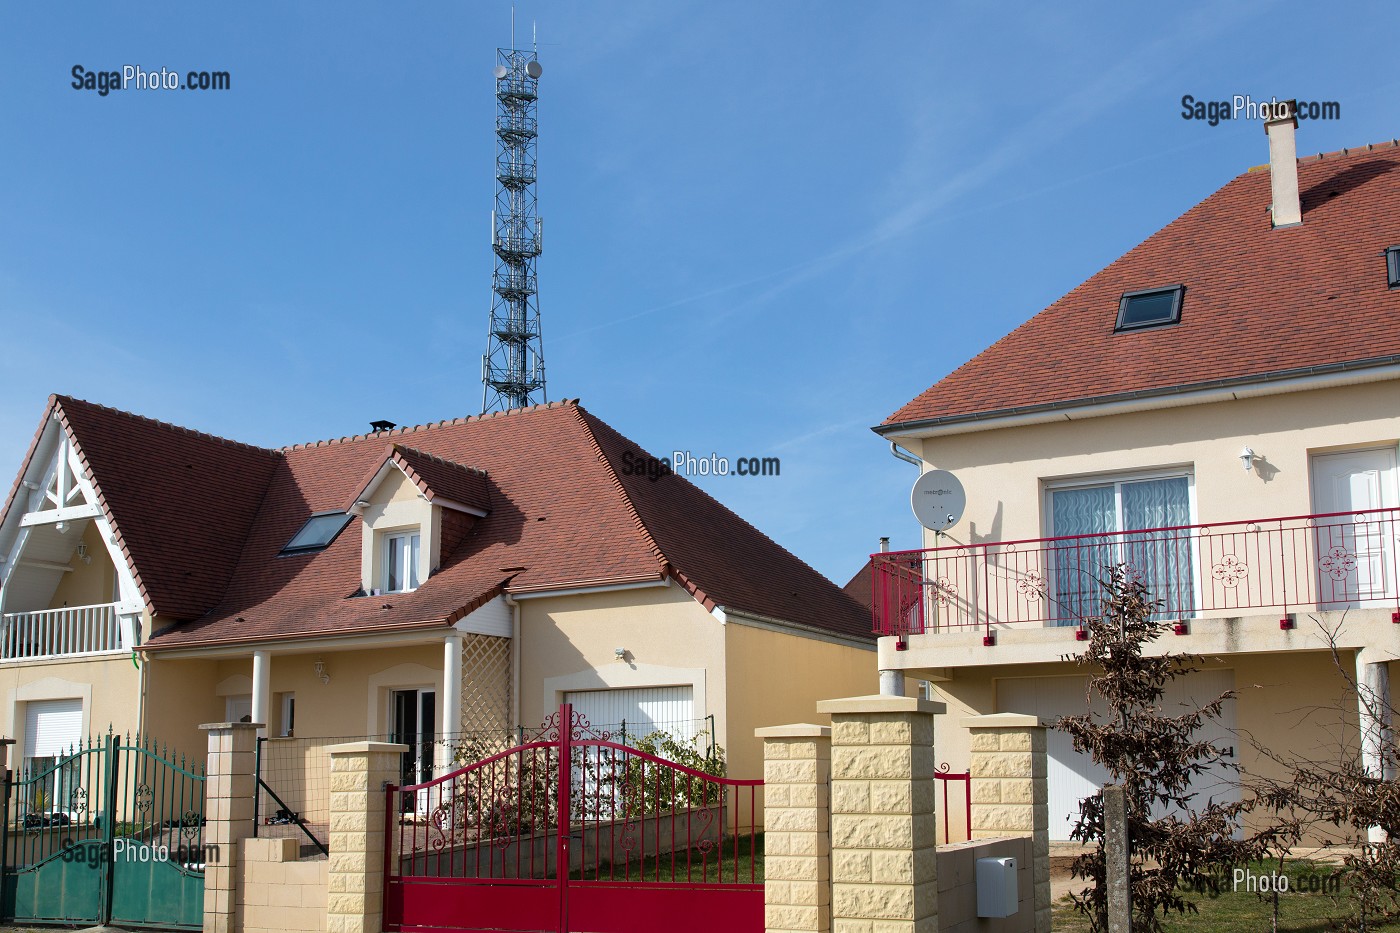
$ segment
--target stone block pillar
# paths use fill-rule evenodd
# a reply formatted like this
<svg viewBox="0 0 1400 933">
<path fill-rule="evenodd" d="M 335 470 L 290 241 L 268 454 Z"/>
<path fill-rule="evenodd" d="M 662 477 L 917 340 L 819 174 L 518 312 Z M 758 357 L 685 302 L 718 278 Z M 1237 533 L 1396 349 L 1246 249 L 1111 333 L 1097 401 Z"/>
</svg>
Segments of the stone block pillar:
<svg viewBox="0 0 1400 933">
<path fill-rule="evenodd" d="M 765 915 L 766 933 L 831 933 L 830 836 L 830 727 L 807 724 L 798 724 L 757 729 L 755 735 L 764 740 Z"/>
<path fill-rule="evenodd" d="M 254 800 L 256 790 L 255 757 L 257 732 L 263 725 L 259 723 L 210 723 L 199 727 L 207 733 L 208 754 L 206 767 L 204 844 L 218 855 L 206 862 L 204 888 L 204 909 L 203 930 L 207 933 L 231 933 L 235 928 L 235 887 L 238 868 L 237 861 L 241 840 L 252 837 Z"/>
<path fill-rule="evenodd" d="M 1035 919 L 1037 933 L 1050 931 L 1051 895 L 1049 872 L 1048 800 L 1046 730 L 1035 716 L 1008 713 L 965 718 L 962 723 L 971 733 L 971 763 L 972 839 L 1008 836 L 1031 836 L 1032 840 Z"/>
<path fill-rule="evenodd" d="M 832 716 L 832 750 L 831 755 L 832 933 L 937 933 L 936 833 L 934 781 L 933 716 L 945 710 L 943 704 L 916 698 L 878 695 L 818 702 L 817 709 Z"/>
<path fill-rule="evenodd" d="M 406 745 L 375 742 L 355 742 L 327 747 L 331 762 L 328 895 L 327 933 L 378 933 L 382 930 L 385 844 L 385 785 L 399 781 L 401 757 L 408 749 Z"/>
</svg>

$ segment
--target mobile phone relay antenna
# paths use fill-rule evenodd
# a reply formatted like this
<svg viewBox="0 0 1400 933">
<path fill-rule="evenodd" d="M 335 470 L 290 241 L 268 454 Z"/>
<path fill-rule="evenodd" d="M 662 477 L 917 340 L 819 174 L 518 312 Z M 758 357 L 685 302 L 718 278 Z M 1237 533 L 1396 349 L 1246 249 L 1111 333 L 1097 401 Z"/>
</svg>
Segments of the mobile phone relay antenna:
<svg viewBox="0 0 1400 933">
<path fill-rule="evenodd" d="M 536 111 L 538 80 L 542 73 L 536 50 L 510 49 L 497 49 L 496 78 L 496 183 L 491 235 L 495 261 L 487 351 L 483 358 L 483 413 L 526 407 L 547 401 L 535 262 L 542 250 L 542 222 L 537 212 L 537 120 Z M 514 42 L 514 13 L 512 9 L 512 46 Z"/>
</svg>

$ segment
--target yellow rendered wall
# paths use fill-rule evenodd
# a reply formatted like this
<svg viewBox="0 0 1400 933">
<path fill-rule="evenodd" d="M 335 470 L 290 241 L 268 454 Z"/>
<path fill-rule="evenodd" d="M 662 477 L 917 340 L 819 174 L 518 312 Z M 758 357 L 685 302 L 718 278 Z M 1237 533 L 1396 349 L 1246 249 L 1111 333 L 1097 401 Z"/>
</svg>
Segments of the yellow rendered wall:
<svg viewBox="0 0 1400 933">
<path fill-rule="evenodd" d="M 403 647 L 376 647 L 353 651 L 332 651 L 271 656 L 270 662 L 270 691 L 272 695 L 272 735 L 279 732 L 281 710 L 276 695 L 291 692 L 296 696 L 296 737 L 343 737 L 347 740 L 388 734 L 389 691 L 393 688 L 432 688 L 437 690 L 437 729 L 441 727 L 444 652 L 441 642 Z M 246 689 L 225 687 L 229 694 L 248 694 L 251 688 L 252 654 L 244 658 L 218 660 L 209 691 L 234 678 L 246 678 Z M 323 684 L 315 673 L 315 662 L 321 659 L 330 682 Z M 223 695 L 215 703 L 218 720 L 226 714 Z"/>
<path fill-rule="evenodd" d="M 1198 522 L 1207 523 L 1312 513 L 1308 454 L 1395 444 L 1400 437 L 1400 383 L 1390 381 L 1219 403 L 937 437 L 922 440 L 922 458 L 933 467 L 955 472 L 967 492 L 966 516 L 946 537 L 957 544 L 1039 537 L 1047 533 L 1043 522 L 1042 493 L 1044 480 L 1184 466 L 1194 469 Z M 1263 459 L 1247 474 L 1237 455 L 1248 445 Z M 932 534 L 927 532 L 925 546 L 933 547 Z"/>
<path fill-rule="evenodd" d="M 113 602 L 114 570 L 106 547 L 103 542 L 96 522 L 89 521 L 80 542 L 86 545 L 90 562 L 86 563 L 74 554 L 70 562 L 73 570 L 63 574 L 47 609 L 107 604 Z"/>
<path fill-rule="evenodd" d="M 572 690 L 692 685 L 696 717 L 715 714 L 717 741 L 727 747 L 730 741 L 726 719 L 725 656 L 722 625 L 678 585 L 607 591 L 581 595 L 521 600 L 520 694 L 521 723 L 528 727 L 539 723 Z M 628 651 L 627 661 L 616 660 L 614 652 L 620 646 Z"/>
<path fill-rule="evenodd" d="M 828 724 L 831 716 L 815 711 L 818 700 L 870 695 L 879 693 L 879 676 L 874 648 L 865 649 L 753 627 L 732 620 L 725 627 L 729 715 L 727 747 L 730 777 L 757 778 L 763 774 L 762 743 L 753 737 L 755 728 L 796 723 Z"/>
<path fill-rule="evenodd" d="M 0 734 L 16 739 L 13 761 L 20 761 L 24 747 L 24 704 L 30 700 L 79 699 L 83 701 L 85 734 L 105 733 L 109 726 L 120 732 L 136 732 L 139 727 L 138 715 L 140 684 L 138 672 L 127 655 L 110 655 L 97 659 L 87 658 L 5 663 L 0 666 Z"/>
</svg>

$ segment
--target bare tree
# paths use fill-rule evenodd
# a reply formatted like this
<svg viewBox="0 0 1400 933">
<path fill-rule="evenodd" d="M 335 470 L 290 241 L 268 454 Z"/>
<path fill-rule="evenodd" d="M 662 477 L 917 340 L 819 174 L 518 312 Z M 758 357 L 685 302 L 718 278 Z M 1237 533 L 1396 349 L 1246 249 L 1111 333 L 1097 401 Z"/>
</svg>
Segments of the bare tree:
<svg viewBox="0 0 1400 933">
<path fill-rule="evenodd" d="M 1321 756 L 1310 756 L 1295 748 L 1279 749 L 1251 740 L 1252 746 L 1264 760 L 1273 762 L 1284 775 L 1281 779 L 1252 774 L 1246 779 L 1261 804 L 1274 812 L 1277 832 L 1295 843 L 1309 834 L 1339 836 L 1349 845 L 1340 862 L 1345 889 L 1345 908 L 1333 922 L 1333 929 L 1361 932 L 1400 917 L 1400 779 L 1400 751 L 1390 739 L 1388 726 L 1396 713 L 1388 698 L 1353 677 L 1354 668 L 1337 644 L 1344 618 L 1331 630 L 1314 618 L 1330 651 L 1340 691 L 1334 706 L 1309 710 L 1309 716 L 1325 716 L 1328 733 L 1336 737 Z M 1379 734 L 1373 736 L 1375 760 L 1369 768 L 1361 750 L 1367 728 Z M 1380 841 L 1367 839 L 1374 827 L 1382 830 Z M 1358 729 L 1353 717 L 1359 712 L 1363 721 Z"/>
<path fill-rule="evenodd" d="M 1222 749 L 1198 737 L 1202 725 L 1219 718 L 1225 702 L 1234 696 L 1232 691 L 1176 716 L 1161 709 L 1167 683 L 1200 669 L 1200 658 L 1183 654 L 1145 655 L 1144 648 L 1164 633 L 1169 623 L 1153 618 L 1160 604 L 1150 601 L 1146 586 L 1124 565 L 1108 568 L 1102 617 L 1087 619 L 1088 645 L 1073 661 L 1096 672 L 1089 681 L 1090 701 L 1096 695 L 1106 703 L 1109 714 L 1063 717 L 1053 726 L 1071 735 L 1075 750 L 1088 754 L 1126 789 L 1130 853 L 1129 878 L 1135 930 L 1156 933 L 1170 914 L 1196 913 L 1197 907 L 1184 894 L 1214 885 L 1223 869 L 1261 857 L 1273 842 L 1272 832 L 1239 839 L 1234 837 L 1249 803 L 1199 800 L 1192 783 L 1215 768 L 1235 770 Z M 1082 800 L 1072 838 L 1095 847 L 1073 860 L 1072 876 L 1093 883 L 1071 899 L 1096 933 L 1108 930 L 1103 798 L 1101 792 Z"/>
</svg>

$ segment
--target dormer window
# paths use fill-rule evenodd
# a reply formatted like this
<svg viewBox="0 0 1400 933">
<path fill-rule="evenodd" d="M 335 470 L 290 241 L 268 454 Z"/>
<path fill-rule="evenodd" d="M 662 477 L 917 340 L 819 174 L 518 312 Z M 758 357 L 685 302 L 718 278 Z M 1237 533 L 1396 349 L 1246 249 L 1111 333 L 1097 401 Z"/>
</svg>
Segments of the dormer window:
<svg viewBox="0 0 1400 933">
<path fill-rule="evenodd" d="M 384 584 L 383 588 L 385 592 L 404 592 L 416 589 L 419 585 L 420 534 L 416 532 L 386 535 L 384 542 Z"/>
<path fill-rule="evenodd" d="M 322 550 L 330 545 L 349 522 L 351 516 L 343 511 L 314 513 L 280 552 L 279 556 L 307 553 Z"/>
<path fill-rule="evenodd" d="M 1185 286 L 1178 285 L 1173 287 L 1124 293 L 1121 298 L 1115 333 L 1178 323 Z"/>
<path fill-rule="evenodd" d="M 1386 257 L 1389 288 L 1394 289 L 1400 288 L 1400 246 L 1392 246 L 1386 250 Z"/>
</svg>

